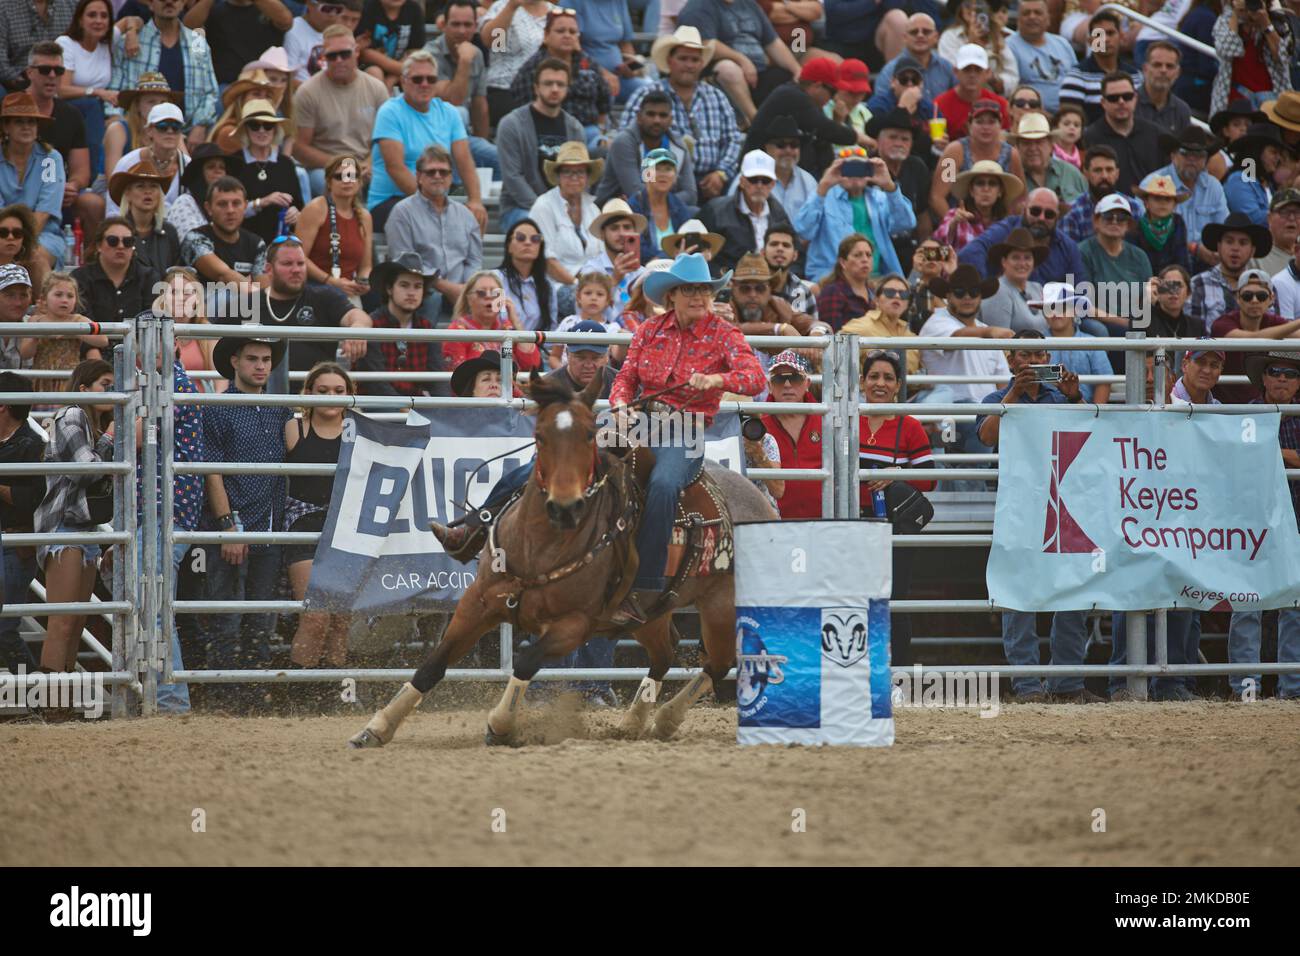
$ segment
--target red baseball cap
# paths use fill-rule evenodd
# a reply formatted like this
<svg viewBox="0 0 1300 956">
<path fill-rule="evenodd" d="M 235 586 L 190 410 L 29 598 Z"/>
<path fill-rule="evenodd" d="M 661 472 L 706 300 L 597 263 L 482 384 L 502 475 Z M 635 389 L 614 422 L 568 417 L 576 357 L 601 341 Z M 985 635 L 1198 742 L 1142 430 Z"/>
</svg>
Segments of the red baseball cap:
<svg viewBox="0 0 1300 956">
<path fill-rule="evenodd" d="M 870 93 L 871 89 L 869 68 L 863 61 L 855 59 L 844 59 L 838 67 L 837 88 L 847 92 L 860 93 Z"/>
<path fill-rule="evenodd" d="M 992 112 L 1001 115 L 1001 106 L 997 101 L 989 99 L 982 99 L 975 102 L 970 108 L 969 115 L 972 118 L 978 114 L 986 112 Z"/>
<path fill-rule="evenodd" d="M 809 60 L 803 64 L 799 77 L 799 81 L 805 83 L 818 83 L 833 87 L 838 87 L 838 68 L 835 62 L 825 57 L 817 57 Z"/>
</svg>

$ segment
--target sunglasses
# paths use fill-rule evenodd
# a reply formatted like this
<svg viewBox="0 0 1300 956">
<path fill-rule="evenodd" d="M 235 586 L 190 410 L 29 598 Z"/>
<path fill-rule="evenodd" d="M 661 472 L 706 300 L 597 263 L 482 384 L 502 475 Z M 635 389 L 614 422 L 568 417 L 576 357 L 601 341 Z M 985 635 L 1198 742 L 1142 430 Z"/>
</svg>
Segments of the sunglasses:
<svg viewBox="0 0 1300 956">
<path fill-rule="evenodd" d="M 250 121 L 245 124 L 248 131 L 256 133 L 265 132 L 270 132 L 275 130 L 277 124 L 258 121 Z"/>
<path fill-rule="evenodd" d="M 337 4 L 319 4 L 317 8 L 320 12 L 326 15 L 339 15 L 344 11 L 345 6 Z"/>
<path fill-rule="evenodd" d="M 780 149 L 800 149 L 801 145 L 800 141 L 796 139 L 784 139 L 778 140 L 770 141 L 770 145 Z"/>
<path fill-rule="evenodd" d="M 906 300 L 910 299 L 911 295 L 910 291 L 891 287 L 880 290 L 879 295 L 884 298 L 891 299 Z"/>
<path fill-rule="evenodd" d="M 329 61 L 337 61 L 346 60 L 352 57 L 356 49 L 346 49 L 342 50 L 332 51 L 324 53 L 325 59 Z"/>
<path fill-rule="evenodd" d="M 173 120 L 163 120 L 154 124 L 153 128 L 162 133 L 180 133 L 183 127 L 181 123 Z"/>
<path fill-rule="evenodd" d="M 1113 210 L 1105 213 L 1101 216 L 1102 221 L 1111 224 L 1127 224 L 1132 218 L 1128 213 L 1117 210 Z"/>
<path fill-rule="evenodd" d="M 1048 220 L 1055 220 L 1058 216 L 1058 211 L 1054 209 L 1035 206 L 1028 208 L 1029 215 L 1034 218 Z"/>
<path fill-rule="evenodd" d="M 1206 158 L 1208 155 L 1208 151 L 1203 149 L 1179 148 L 1177 153 L 1186 158 Z"/>
<path fill-rule="evenodd" d="M 1295 379 L 1300 378 L 1300 370 L 1293 367 L 1271 366 L 1265 370 L 1267 375 L 1274 377 L 1289 379 Z"/>
<path fill-rule="evenodd" d="M 428 168 L 420 171 L 421 175 L 425 175 L 434 178 L 442 178 L 451 176 L 451 170 L 447 168 Z"/>
<path fill-rule="evenodd" d="M 926 36 L 934 34 L 936 31 L 929 28 L 914 28 L 907 30 L 907 35 L 914 36 Z"/>
<path fill-rule="evenodd" d="M 416 85 L 432 85 L 436 83 L 438 79 L 433 75 L 421 74 L 419 75 L 410 75 L 405 78 L 405 81 Z"/>
<path fill-rule="evenodd" d="M 955 287 L 949 290 L 949 297 L 968 299 L 981 297 L 981 290 L 978 288 Z"/>
<path fill-rule="evenodd" d="M 485 300 L 494 299 L 500 296 L 503 292 L 498 288 L 491 289 L 479 288 L 473 291 L 474 296 L 480 300 Z"/>
<path fill-rule="evenodd" d="M 120 247 L 130 249 L 134 247 L 136 243 L 136 237 L 132 235 L 122 236 L 110 234 L 104 236 L 103 240 L 108 247 L 112 248 L 116 248 Z"/>
<path fill-rule="evenodd" d="M 902 76 L 894 76 L 901 86 L 919 86 L 923 83 L 922 78 L 913 73 L 909 73 Z"/>
<path fill-rule="evenodd" d="M 774 179 L 764 176 L 759 176 L 755 177 L 745 177 L 750 184 L 762 186 L 773 185 L 775 181 Z"/>
<path fill-rule="evenodd" d="M 1103 99 L 1107 102 L 1111 103 L 1130 102 L 1134 100 L 1137 95 L 1133 92 L 1126 92 L 1128 93 L 1108 94 L 1104 95 Z"/>
<path fill-rule="evenodd" d="M 40 65 L 31 67 L 43 76 L 63 76 L 66 71 L 66 67 L 61 65 L 57 66 L 53 65 Z"/>
<path fill-rule="evenodd" d="M 769 288 L 769 284 L 762 282 L 739 282 L 734 285 L 737 292 L 759 294 Z"/>
<path fill-rule="evenodd" d="M 771 376 L 770 380 L 773 385 L 780 385 L 795 384 L 804 381 L 806 377 L 799 373 L 782 373 Z"/>
<path fill-rule="evenodd" d="M 1041 102 L 1029 99 L 1020 98 L 1012 100 L 1012 105 L 1015 107 L 1025 109 L 1034 109 L 1041 108 Z"/>
<path fill-rule="evenodd" d="M 1245 302 L 1267 302 L 1271 297 L 1271 293 L 1264 291 L 1247 291 L 1238 293 L 1238 299 Z"/>
<path fill-rule="evenodd" d="M 288 243 L 302 245 L 302 240 L 294 234 L 285 234 L 275 238 L 271 243 L 271 245 L 278 245 Z"/>
<path fill-rule="evenodd" d="M 21 228 L 0 227 L 0 239 L 9 239 L 13 238 L 20 239 L 24 237 L 25 233 Z"/>
<path fill-rule="evenodd" d="M 513 236 L 513 240 L 526 243 L 532 245 L 538 245 L 542 242 L 542 237 L 539 233 L 529 234 L 523 234 L 517 233 Z"/>
</svg>

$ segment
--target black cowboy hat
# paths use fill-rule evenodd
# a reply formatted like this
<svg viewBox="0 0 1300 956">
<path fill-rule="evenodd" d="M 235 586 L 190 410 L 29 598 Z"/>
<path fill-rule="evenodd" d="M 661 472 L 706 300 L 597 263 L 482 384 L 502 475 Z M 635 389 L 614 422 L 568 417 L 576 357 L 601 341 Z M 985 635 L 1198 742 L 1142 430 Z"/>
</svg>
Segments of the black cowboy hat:
<svg viewBox="0 0 1300 956">
<path fill-rule="evenodd" d="M 912 115 L 902 108 L 897 107 L 886 113 L 875 115 L 869 121 L 866 127 L 866 135 L 876 139 L 882 131 L 888 129 L 899 129 L 914 132 L 915 128 Z"/>
<path fill-rule="evenodd" d="M 1270 351 L 1265 353 L 1257 353 L 1248 355 L 1245 360 L 1245 372 L 1251 383 L 1259 389 L 1263 389 L 1262 377 L 1265 369 L 1272 365 L 1281 364 L 1300 370 L 1300 352 Z"/>
<path fill-rule="evenodd" d="M 223 337 L 217 343 L 213 351 L 213 365 L 226 379 L 233 379 L 234 372 L 231 360 L 243 345 L 251 342 L 271 345 L 272 370 L 279 365 L 285 355 L 286 344 L 283 339 L 267 337 Z"/>
<path fill-rule="evenodd" d="M 455 367 L 452 373 L 451 388 L 453 395 L 459 397 L 472 397 L 473 387 L 479 372 L 494 370 L 500 372 L 501 366 L 501 357 L 499 352 L 492 350 L 486 350 L 478 356 L 464 361 Z"/>
<path fill-rule="evenodd" d="M 1181 148 L 1206 150 L 1207 154 L 1212 155 L 1222 148 L 1220 139 L 1194 124 L 1189 124 L 1176 134 L 1160 133 L 1157 141 L 1162 152 L 1170 153 Z"/>
<path fill-rule="evenodd" d="M 1280 129 L 1271 122 L 1251 123 L 1246 135 L 1227 146 L 1229 152 L 1239 161 L 1244 157 L 1258 156 L 1267 145 L 1274 145 L 1285 153 L 1294 153 L 1294 148 L 1283 140 Z"/>
<path fill-rule="evenodd" d="M 1207 224 L 1202 231 L 1202 244 L 1208 249 L 1215 252 L 1223 235 L 1228 232 L 1242 232 L 1250 237 L 1254 246 L 1254 258 L 1261 258 L 1271 251 L 1273 244 L 1271 235 L 1268 228 L 1254 224 L 1244 213 L 1231 213 L 1225 222 Z"/>
<path fill-rule="evenodd" d="M 194 149 L 186 166 L 180 177 L 180 184 L 182 188 L 194 195 L 201 205 L 206 199 L 206 190 L 203 178 L 203 170 L 208 160 L 215 158 L 229 159 L 229 155 L 214 143 L 202 143 Z"/>
<path fill-rule="evenodd" d="M 754 144 L 760 148 L 773 140 L 784 139 L 797 139 L 803 142 L 808 139 L 808 135 L 801 129 L 793 116 L 785 114 L 774 117 L 763 132 L 761 141 Z"/>
<path fill-rule="evenodd" d="M 1247 99 L 1238 99 L 1233 101 L 1224 109 L 1214 114 L 1209 121 L 1210 130 L 1216 136 L 1222 138 L 1223 128 L 1229 121 L 1239 118 L 1247 118 L 1253 123 L 1266 122 L 1267 116 L 1263 111 L 1253 108 Z"/>
<path fill-rule="evenodd" d="M 946 299 L 951 288 L 979 288 L 981 300 L 995 296 L 999 288 L 998 278 L 982 278 L 974 265 L 962 264 L 947 278 L 941 276 L 930 283 L 930 289 L 935 295 Z"/>
<path fill-rule="evenodd" d="M 1002 268 L 1001 259 L 1012 251 L 1030 251 L 1033 255 L 1035 268 L 1041 265 L 1049 253 L 1048 246 L 1036 242 L 1027 228 L 1017 227 L 1011 231 L 1003 242 L 993 245 L 988 254 L 987 260 L 988 268 L 993 272 L 1000 272 Z"/>
<path fill-rule="evenodd" d="M 413 251 L 406 251 L 373 267 L 370 278 L 372 288 L 383 291 L 393 281 L 398 273 L 408 273 L 419 276 L 424 280 L 427 293 L 429 284 L 434 278 L 436 271 L 425 266 L 417 253 Z"/>
</svg>

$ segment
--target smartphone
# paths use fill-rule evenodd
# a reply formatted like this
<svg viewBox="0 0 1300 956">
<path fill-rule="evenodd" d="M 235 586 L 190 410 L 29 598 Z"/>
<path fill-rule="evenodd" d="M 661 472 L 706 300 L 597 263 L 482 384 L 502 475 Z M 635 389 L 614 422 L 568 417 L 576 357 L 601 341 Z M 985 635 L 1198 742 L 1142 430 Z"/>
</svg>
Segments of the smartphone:
<svg viewBox="0 0 1300 956">
<path fill-rule="evenodd" d="M 1063 365 L 1031 365 L 1027 367 L 1034 375 L 1036 381 L 1042 383 L 1059 383 L 1062 377 L 1063 369 Z"/>
<path fill-rule="evenodd" d="M 841 175 L 846 178 L 865 178 L 871 175 L 870 165 L 866 159 L 851 159 L 845 161 L 841 168 Z"/>
</svg>

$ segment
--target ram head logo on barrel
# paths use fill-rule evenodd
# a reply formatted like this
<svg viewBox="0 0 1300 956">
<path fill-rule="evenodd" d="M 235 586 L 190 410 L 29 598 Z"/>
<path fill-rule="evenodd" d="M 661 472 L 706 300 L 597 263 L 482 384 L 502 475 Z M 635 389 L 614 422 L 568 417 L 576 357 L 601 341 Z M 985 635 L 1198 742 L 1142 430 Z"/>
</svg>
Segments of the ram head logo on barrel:
<svg viewBox="0 0 1300 956">
<path fill-rule="evenodd" d="M 823 608 L 821 630 L 823 655 L 843 667 L 851 666 L 864 658 L 868 651 L 868 611 L 863 608 Z"/>
</svg>

